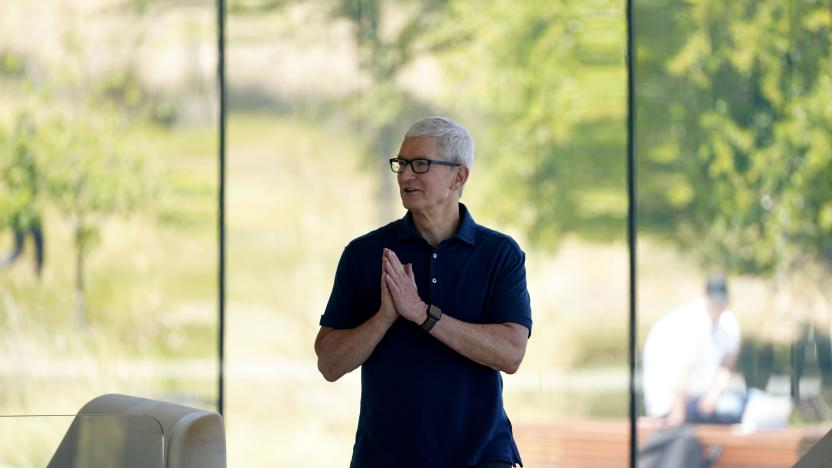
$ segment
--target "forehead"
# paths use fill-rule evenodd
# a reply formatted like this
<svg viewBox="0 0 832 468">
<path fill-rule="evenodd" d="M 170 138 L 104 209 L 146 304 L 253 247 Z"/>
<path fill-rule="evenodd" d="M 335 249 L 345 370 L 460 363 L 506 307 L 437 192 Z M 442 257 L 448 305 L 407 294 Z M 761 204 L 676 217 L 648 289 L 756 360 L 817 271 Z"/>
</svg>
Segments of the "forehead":
<svg viewBox="0 0 832 468">
<path fill-rule="evenodd" d="M 438 139 L 434 137 L 418 137 L 414 138 L 407 138 L 403 141 L 398 155 L 407 158 L 420 157 L 426 157 L 435 159 L 438 155 Z"/>
</svg>

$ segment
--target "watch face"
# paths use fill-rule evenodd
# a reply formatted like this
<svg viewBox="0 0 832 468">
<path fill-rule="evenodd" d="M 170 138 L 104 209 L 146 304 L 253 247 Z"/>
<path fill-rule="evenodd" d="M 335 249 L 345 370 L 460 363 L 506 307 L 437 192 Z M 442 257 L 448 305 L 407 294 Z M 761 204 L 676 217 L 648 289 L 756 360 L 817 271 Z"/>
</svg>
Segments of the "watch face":
<svg viewBox="0 0 832 468">
<path fill-rule="evenodd" d="M 440 309 L 434 305 L 431 305 L 429 309 L 429 313 L 430 317 L 435 318 L 433 319 L 439 320 L 442 314 L 441 309 Z"/>
</svg>

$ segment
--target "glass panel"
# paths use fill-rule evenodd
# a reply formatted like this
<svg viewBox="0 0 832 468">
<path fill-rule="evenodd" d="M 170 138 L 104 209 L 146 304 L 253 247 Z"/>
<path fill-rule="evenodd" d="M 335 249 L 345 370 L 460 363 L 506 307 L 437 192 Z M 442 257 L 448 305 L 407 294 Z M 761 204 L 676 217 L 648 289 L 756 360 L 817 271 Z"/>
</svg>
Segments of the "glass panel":
<svg viewBox="0 0 832 468">
<path fill-rule="evenodd" d="M 160 423 L 150 416 L 136 415 L 40 415 L 36 416 L 0 416 L 0 433 L 4 434 L 0 442 L 0 466 L 19 468 L 37 467 L 66 468 L 150 467 L 164 467 L 164 436 Z"/>
<path fill-rule="evenodd" d="M 229 466 L 291 466 L 301 459 L 306 466 L 329 466 L 349 463 L 358 405 L 357 372 L 334 385 L 326 383 L 317 371 L 312 344 L 332 281 L 333 266 L 345 244 L 378 219 L 375 197 L 379 174 L 392 175 L 389 164 L 390 148 L 378 153 L 367 148 L 370 143 L 356 119 L 362 86 L 357 57 L 358 20 L 339 2 L 298 2 L 240 3 L 229 8 L 227 46 L 229 103 L 227 204 L 228 210 L 228 246 L 227 429 Z"/>
<path fill-rule="evenodd" d="M 114 391 L 213 408 L 216 390 L 216 163 L 215 18 L 214 2 L 92 1 L 49 0 L 41 2 L 5 2 L 0 20 L 0 315 L 0 414 L 73 412 L 96 395 Z"/>
<path fill-rule="evenodd" d="M 397 154 L 405 129 L 420 116 L 447 114 L 470 129 L 477 143 L 477 161 L 463 198 L 477 222 L 512 235 L 524 250 L 535 325 L 520 372 L 504 377 L 504 396 L 521 454 L 528 466 L 559 462 L 576 465 L 596 453 L 592 444 L 603 444 L 613 464 L 627 458 L 627 276 L 625 160 L 626 80 L 623 60 L 624 40 L 623 3 L 616 1 L 572 2 L 491 2 L 333 1 L 237 2 L 229 10 L 229 244 L 228 429 L 230 466 L 273 466 L 293 464 L 299 455 L 309 467 L 348 463 L 354 442 L 360 394 L 360 370 L 329 384 L 318 374 L 312 344 L 331 289 L 339 256 L 349 241 L 404 215 L 388 159 Z M 579 426 L 583 445 L 570 443 Z"/>
<path fill-rule="evenodd" d="M 721 446 L 720 460 L 743 460 L 753 466 L 790 465 L 832 425 L 832 350 L 829 337 L 832 326 L 832 237 L 828 236 L 832 225 L 832 89 L 829 72 L 832 58 L 832 40 L 829 4 L 811 0 L 722 2 L 714 0 L 684 3 L 658 0 L 636 3 L 639 193 L 639 345 L 642 353 L 644 425 L 655 428 L 660 416 L 672 423 L 685 419 L 701 423 L 695 433 L 706 447 Z"/>
</svg>

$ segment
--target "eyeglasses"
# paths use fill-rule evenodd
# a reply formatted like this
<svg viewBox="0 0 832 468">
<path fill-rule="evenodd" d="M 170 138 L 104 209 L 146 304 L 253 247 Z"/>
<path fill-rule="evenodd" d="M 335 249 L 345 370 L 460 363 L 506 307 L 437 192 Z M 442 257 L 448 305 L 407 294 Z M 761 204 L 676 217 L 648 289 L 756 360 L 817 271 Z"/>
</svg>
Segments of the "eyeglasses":
<svg viewBox="0 0 832 468">
<path fill-rule="evenodd" d="M 410 165 L 414 173 L 427 173 L 429 170 L 432 164 L 436 164 L 448 166 L 460 166 L 460 163 L 449 162 L 445 161 L 420 158 L 409 160 L 401 158 L 391 158 L 389 161 L 391 170 L 396 173 L 402 173 L 405 169 L 407 165 Z"/>
</svg>

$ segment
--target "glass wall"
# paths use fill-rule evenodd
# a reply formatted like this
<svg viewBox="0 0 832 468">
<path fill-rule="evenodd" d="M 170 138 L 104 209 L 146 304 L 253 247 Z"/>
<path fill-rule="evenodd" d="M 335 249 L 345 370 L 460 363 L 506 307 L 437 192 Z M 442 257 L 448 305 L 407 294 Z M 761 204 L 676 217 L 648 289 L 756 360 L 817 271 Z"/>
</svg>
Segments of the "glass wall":
<svg viewBox="0 0 832 468">
<path fill-rule="evenodd" d="M 330 384 L 317 371 L 313 346 L 341 252 L 349 241 L 404 215 L 387 159 L 397 153 L 405 130 L 417 118 L 445 114 L 469 127 L 477 143 L 477 160 L 463 198 L 477 222 L 511 234 L 526 252 L 534 328 L 520 372 L 504 377 L 506 406 L 526 466 L 548 466 L 561 451 L 569 457 L 592 457 L 591 443 L 605 439 L 615 462 L 627 459 L 627 360 L 626 131 L 625 31 L 622 2 L 525 2 L 301 1 L 232 3 L 229 8 L 228 77 L 230 107 L 228 162 L 228 376 L 226 418 L 231 466 L 283 466 L 301 461 L 306 466 L 341 466 L 350 462 L 360 398 L 360 369 Z"/>
<path fill-rule="evenodd" d="M 5 2 L 0 20 L 0 378 L 0 414 L 75 414 L 85 402 L 102 393 L 117 392 L 215 408 L 217 375 L 216 132 L 217 120 L 215 8 L 213 2 L 73 1 L 51 0 L 40 2 Z M 41 466 L 57 436 L 31 428 L 14 437 L 0 436 L 0 466 Z"/>
<path fill-rule="evenodd" d="M 736 2 L 703 1 L 682 3 L 661 1 L 636 2 L 636 62 L 639 230 L 638 263 L 639 343 L 643 359 L 644 412 L 648 416 L 692 417 L 708 421 L 719 419 L 739 423 L 750 443 L 760 445 L 759 430 L 774 430 L 785 439 L 803 440 L 803 450 L 830 427 L 830 389 L 832 366 L 829 336 L 832 325 L 832 236 L 832 136 L 831 13 L 828 3 L 808 0 Z M 724 430 L 709 438 L 724 447 L 726 458 L 740 438 Z M 651 428 L 656 421 L 646 418 L 643 425 Z M 699 397 L 685 412 L 682 406 Z M 791 466 L 795 459 L 776 462 Z"/>
<path fill-rule="evenodd" d="M 407 126 L 424 115 L 447 115 L 469 127 L 477 143 L 477 159 L 463 199 L 477 222 L 512 235 L 525 251 L 534 325 L 523 364 L 515 375 L 503 375 L 505 404 L 525 466 L 625 466 L 628 459 L 628 356 L 627 141 L 625 3 L 620 1 L 332 0 L 240 0 L 227 3 L 227 299 L 225 416 L 229 466 L 342 466 L 350 459 L 359 409 L 360 370 L 330 384 L 317 372 L 313 345 L 341 251 L 350 240 L 404 215 L 387 159 L 396 154 Z M 216 6 L 215 2 L 49 1 L 5 5 L 0 21 L 0 353 L 0 412 L 18 435 L 0 438 L 0 465 L 41 466 L 62 417 L 40 421 L 30 415 L 74 414 L 85 401 L 106 392 L 127 393 L 213 409 L 217 398 L 217 175 Z M 677 401 L 702 394 L 692 410 L 732 415 L 740 426 L 700 426 L 700 441 L 724 448 L 723 462 L 737 443 L 767 445 L 758 433 L 798 442 L 778 463 L 786 465 L 830 427 L 832 260 L 832 90 L 829 6 L 818 0 L 737 2 L 648 0 L 635 3 L 638 190 L 638 442 L 647 445 Z M 652 401 L 652 396 L 694 381 L 699 386 Z M 723 392 L 708 392 L 715 377 Z"/>
</svg>

